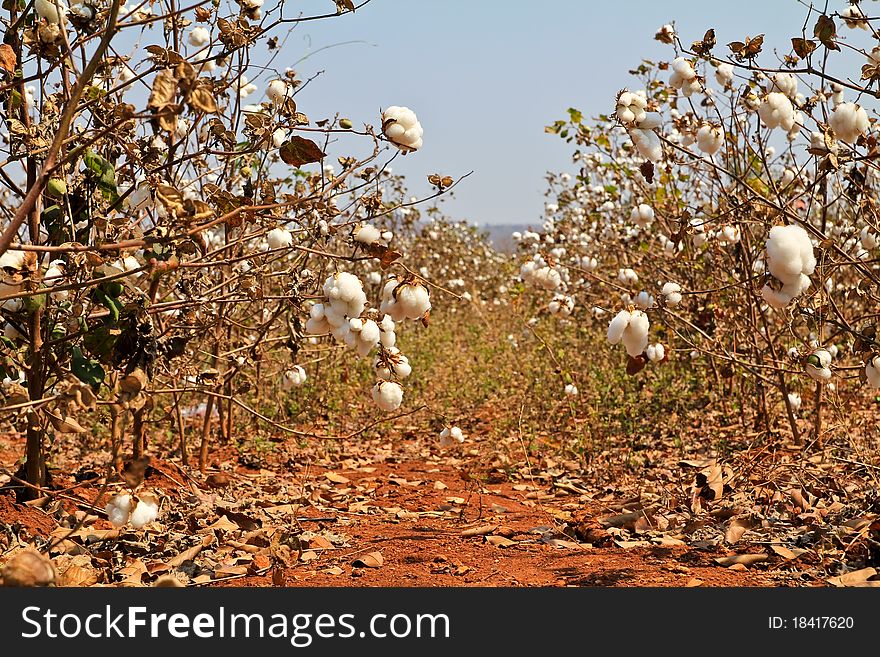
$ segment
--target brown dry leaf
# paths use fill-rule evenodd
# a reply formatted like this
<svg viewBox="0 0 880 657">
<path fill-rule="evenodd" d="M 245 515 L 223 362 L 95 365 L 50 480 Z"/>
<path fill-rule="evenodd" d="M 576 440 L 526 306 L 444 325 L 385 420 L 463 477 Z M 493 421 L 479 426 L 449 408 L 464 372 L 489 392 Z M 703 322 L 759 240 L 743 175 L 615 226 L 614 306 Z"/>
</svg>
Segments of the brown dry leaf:
<svg viewBox="0 0 880 657">
<path fill-rule="evenodd" d="M 743 554 L 717 558 L 714 561 L 722 566 L 729 567 L 738 564 L 745 566 L 748 566 L 768 560 L 768 555 L 765 553 L 760 553 L 758 554 Z"/>
<path fill-rule="evenodd" d="M 489 544 L 497 547 L 504 548 L 512 546 L 517 544 L 517 542 L 502 536 L 493 535 L 485 536 L 485 541 Z"/>
<path fill-rule="evenodd" d="M 9 559 L 0 571 L 0 582 L 4 586 L 27 587 L 48 586 L 54 583 L 57 578 L 56 571 L 51 561 L 33 550 L 26 550 L 19 552 Z"/>
<path fill-rule="evenodd" d="M 239 531 L 240 529 L 239 525 L 229 520 L 226 515 L 223 515 L 213 523 L 199 532 L 201 533 L 207 530 L 220 530 L 228 532 Z"/>
<path fill-rule="evenodd" d="M 337 566 L 333 566 L 323 570 L 320 572 L 330 575 L 340 575 L 344 573 L 344 571 L 341 567 Z"/>
<path fill-rule="evenodd" d="M 481 536 L 493 533 L 498 527 L 497 525 L 482 525 L 484 526 L 473 527 L 475 528 L 466 529 L 461 532 L 461 537 L 468 537 Z"/>
<path fill-rule="evenodd" d="M 597 522 L 606 527 L 615 527 L 631 529 L 635 526 L 635 524 L 639 519 L 644 514 L 640 511 L 599 518 Z"/>
<path fill-rule="evenodd" d="M 732 520 L 725 533 L 725 541 L 730 544 L 738 542 L 745 532 L 751 528 L 752 524 L 748 518 L 736 518 Z"/>
<path fill-rule="evenodd" d="M 615 540 L 614 544 L 623 549 L 630 549 L 642 547 L 651 547 L 652 543 L 649 541 L 639 540 L 635 541 Z"/>
<path fill-rule="evenodd" d="M 315 536 L 308 540 L 308 544 L 311 549 L 320 549 L 324 550 L 333 549 L 334 547 L 333 543 L 327 538 L 323 536 Z"/>
<path fill-rule="evenodd" d="M 118 573 L 123 576 L 119 586 L 128 587 L 137 587 L 144 586 L 144 578 L 148 573 L 147 567 L 140 559 L 136 559 L 128 565 L 121 569 Z"/>
<path fill-rule="evenodd" d="M 188 561 L 194 560 L 197 555 L 201 552 L 203 548 L 210 544 L 213 537 L 209 535 L 206 539 L 211 539 L 206 543 L 203 539 L 203 542 L 192 547 L 179 554 L 170 560 L 169 564 L 172 568 L 176 568 Z"/>
<path fill-rule="evenodd" d="M 92 568 L 72 562 L 59 574 L 58 581 L 58 586 L 67 587 L 89 587 L 97 584 L 100 578 L 98 572 Z"/>
<path fill-rule="evenodd" d="M 434 490 L 444 490 L 449 489 L 447 485 L 441 481 L 435 481 L 434 484 Z"/>
<path fill-rule="evenodd" d="M 334 483 L 341 484 L 346 484 L 350 483 L 350 479 L 342 475 L 340 475 L 334 472 L 326 472 L 324 475 L 326 479 Z"/>
<path fill-rule="evenodd" d="M 228 577 L 246 575 L 248 572 L 248 566 L 242 565 L 224 565 L 217 567 L 214 571 L 214 577 L 217 579 Z"/>
<path fill-rule="evenodd" d="M 837 587 L 850 587 L 873 586 L 880 586 L 880 581 L 869 581 L 870 578 L 877 575 L 877 570 L 872 567 L 862 569 L 846 573 L 840 576 L 830 578 L 825 581 Z"/>
<path fill-rule="evenodd" d="M 308 562 L 316 560 L 320 557 L 315 551 L 311 550 L 307 550 L 300 553 L 299 560 L 303 562 Z"/>
<path fill-rule="evenodd" d="M 224 488 L 229 486 L 232 480 L 229 474 L 220 472 L 221 473 L 211 473 L 206 479 L 206 484 L 211 487 L 216 488 Z"/>
<path fill-rule="evenodd" d="M 155 76 L 151 93 L 148 102 L 148 108 L 155 109 L 161 109 L 168 105 L 173 104 L 177 91 L 178 83 L 171 69 L 164 69 Z"/>
<path fill-rule="evenodd" d="M 11 46 L 5 43 L 0 45 L 0 67 L 9 72 L 14 72 L 16 68 L 17 62 L 15 52 Z"/>
<path fill-rule="evenodd" d="M 299 136 L 294 136 L 282 145 L 279 150 L 279 155 L 284 162 L 292 166 L 297 167 L 314 162 L 318 161 L 325 157 L 325 153 L 312 141 Z"/>
<path fill-rule="evenodd" d="M 219 109 L 212 93 L 206 87 L 202 86 L 193 90 L 189 98 L 190 105 L 197 110 L 206 113 L 216 113 Z"/>
<path fill-rule="evenodd" d="M 78 434 L 85 433 L 86 429 L 81 426 L 77 421 L 68 415 L 56 415 L 44 409 L 45 413 L 53 427 L 58 433 L 67 434 Z"/>
<path fill-rule="evenodd" d="M 808 550 L 798 548 L 790 549 L 780 545 L 770 545 L 771 549 L 778 555 L 787 560 L 791 560 L 796 559 L 807 552 Z"/>
<path fill-rule="evenodd" d="M 356 567 L 379 568 L 383 565 L 384 561 L 380 551 L 375 551 L 357 558 L 351 564 Z"/>
</svg>

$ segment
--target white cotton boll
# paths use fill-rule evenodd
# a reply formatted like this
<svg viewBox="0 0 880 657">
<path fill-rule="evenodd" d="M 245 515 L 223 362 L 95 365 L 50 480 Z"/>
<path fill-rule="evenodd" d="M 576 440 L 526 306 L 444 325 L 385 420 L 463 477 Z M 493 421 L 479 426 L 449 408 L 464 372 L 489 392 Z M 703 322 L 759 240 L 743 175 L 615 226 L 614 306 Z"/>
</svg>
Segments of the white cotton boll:
<svg viewBox="0 0 880 657">
<path fill-rule="evenodd" d="M 128 494 L 119 494 L 110 501 L 105 507 L 105 511 L 108 516 L 110 521 L 114 526 L 119 527 L 124 526 L 128 521 L 132 505 L 132 497 Z"/>
<path fill-rule="evenodd" d="M 576 397 L 579 393 L 578 388 L 573 384 L 566 384 L 564 390 L 564 394 L 571 397 Z"/>
<path fill-rule="evenodd" d="M 370 224 L 360 224 L 355 230 L 353 234 L 355 241 L 364 244 L 371 244 L 379 242 L 381 238 L 381 231 L 376 227 Z"/>
<path fill-rule="evenodd" d="M 595 270 L 598 266 L 598 262 L 596 258 L 588 256 L 584 256 L 580 261 L 581 268 L 591 271 Z"/>
<path fill-rule="evenodd" d="M 642 96 L 628 92 L 624 92 L 618 97 L 616 113 L 621 122 L 626 123 L 630 123 L 642 121 L 645 117 L 647 104 L 647 100 Z"/>
<path fill-rule="evenodd" d="M 364 321 L 360 332 L 360 339 L 366 343 L 370 343 L 373 347 L 379 342 L 381 334 L 381 330 L 374 320 L 369 319 Z"/>
<path fill-rule="evenodd" d="M 138 499 L 137 504 L 131 513 L 130 520 L 132 526 L 136 529 L 140 529 L 156 519 L 158 515 L 158 500 L 148 499 L 144 497 Z"/>
<path fill-rule="evenodd" d="M 671 307 L 675 307 L 682 301 L 682 296 L 680 293 L 681 288 L 680 285 L 674 282 L 666 282 L 660 292 L 664 295 L 667 306 Z"/>
<path fill-rule="evenodd" d="M 771 92 L 766 95 L 763 101 L 758 108 L 758 113 L 761 120 L 767 128 L 773 128 L 780 127 L 786 131 L 791 130 L 795 124 L 795 116 L 794 109 L 790 100 L 785 94 L 778 92 Z"/>
<path fill-rule="evenodd" d="M 837 138 L 848 143 L 854 143 L 859 137 L 867 132 L 869 127 L 869 121 L 867 113 L 860 105 L 850 102 L 839 103 L 829 119 L 829 123 Z"/>
<path fill-rule="evenodd" d="M 638 276 L 634 270 L 630 268 L 619 269 L 618 279 L 622 284 L 636 285 L 639 280 Z"/>
<path fill-rule="evenodd" d="M 800 395 L 794 392 L 790 392 L 792 393 L 788 393 L 788 400 L 791 407 L 793 411 L 797 412 L 801 408 L 802 402 Z"/>
<path fill-rule="evenodd" d="M 645 310 L 653 307 L 655 303 L 654 297 L 647 292 L 643 290 L 638 294 L 634 300 L 635 305 L 641 310 Z"/>
<path fill-rule="evenodd" d="M 662 144 L 658 135 L 651 129 L 631 128 L 628 133 L 641 156 L 653 162 L 659 162 L 662 158 Z"/>
<path fill-rule="evenodd" d="M 391 106 L 382 113 L 382 130 L 386 137 L 404 154 L 417 150 L 422 146 L 423 129 L 414 112 L 407 107 Z"/>
<path fill-rule="evenodd" d="M 876 248 L 878 244 L 878 237 L 870 231 L 870 227 L 866 226 L 862 228 L 860 235 L 860 242 L 863 248 L 870 250 Z"/>
<path fill-rule="evenodd" d="M 281 103 L 291 95 L 291 88 L 285 80 L 275 79 L 268 84 L 266 91 L 266 95 L 269 100 L 274 103 Z"/>
<path fill-rule="evenodd" d="M 791 184 L 795 180 L 796 176 L 795 171 L 790 168 L 786 168 L 783 173 L 780 179 L 780 186 L 784 188 Z"/>
<path fill-rule="evenodd" d="M 236 84 L 239 97 L 243 99 L 257 90 L 257 86 L 249 82 L 247 76 L 241 75 L 238 79 Z"/>
<path fill-rule="evenodd" d="M 610 321 L 607 331 L 607 341 L 612 344 L 616 344 L 620 342 L 632 318 L 632 314 L 627 310 L 622 310 Z"/>
<path fill-rule="evenodd" d="M 845 24 L 850 29 L 855 29 L 870 30 L 869 25 L 867 20 L 865 20 L 865 16 L 858 4 L 850 4 L 839 13 Z"/>
<path fill-rule="evenodd" d="M 820 381 L 826 381 L 831 378 L 832 373 L 829 367 L 832 361 L 832 355 L 826 350 L 822 349 L 818 349 L 808 356 L 805 368 L 808 375 L 815 380 Z"/>
<path fill-rule="evenodd" d="M 292 234 L 286 229 L 278 227 L 273 229 L 266 235 L 266 240 L 269 250 L 284 248 L 292 246 L 293 240 Z"/>
<path fill-rule="evenodd" d="M 769 91 L 777 91 L 783 94 L 790 99 L 794 99 L 797 95 L 798 80 L 794 74 L 783 72 L 773 74 L 769 81 Z"/>
<path fill-rule="evenodd" d="M 865 368 L 865 372 L 869 385 L 874 388 L 880 388 L 880 356 L 877 356 L 868 361 Z"/>
<path fill-rule="evenodd" d="M 403 396 L 403 389 L 398 383 L 391 381 L 380 381 L 373 386 L 372 391 L 372 397 L 377 406 L 383 411 L 390 412 L 399 408 L 402 402 Z"/>
<path fill-rule="evenodd" d="M 464 442 L 464 435 L 461 429 L 456 426 L 446 427 L 439 434 L 441 448 L 447 448 L 452 447 L 456 443 L 460 444 Z"/>
<path fill-rule="evenodd" d="M 646 204 L 640 204 L 631 211 L 630 219 L 641 228 L 646 228 L 654 218 L 654 211 L 652 207 Z"/>
<path fill-rule="evenodd" d="M 775 226 L 771 229 L 766 245 L 768 269 L 772 275 L 783 283 L 791 285 L 798 283 L 802 285 L 800 278 L 802 274 L 811 275 L 815 268 L 816 262 L 811 241 L 805 229 L 797 225 Z"/>
<path fill-rule="evenodd" d="M 337 328 L 348 324 L 346 315 L 347 303 L 336 300 L 324 305 L 324 319 L 332 327 Z"/>
<path fill-rule="evenodd" d="M 783 290 L 778 291 L 772 288 L 769 284 L 765 284 L 761 291 L 762 298 L 772 307 L 781 309 L 787 306 L 792 299 L 792 295 L 786 294 Z"/>
<path fill-rule="evenodd" d="M 810 152 L 817 154 L 834 153 L 838 153 L 838 144 L 832 137 L 830 140 L 830 146 L 823 133 L 814 131 L 810 136 Z"/>
<path fill-rule="evenodd" d="M 330 332 L 332 327 L 323 316 L 319 319 L 311 317 L 307 320 L 305 328 L 307 334 L 314 335 L 323 335 Z"/>
<path fill-rule="evenodd" d="M 741 232 L 737 226 L 725 225 L 718 234 L 719 243 L 728 244 L 735 244 L 739 242 L 741 238 Z"/>
<path fill-rule="evenodd" d="M 363 320 L 356 317 L 349 320 L 349 328 L 351 331 L 358 332 L 362 330 L 363 326 Z"/>
<path fill-rule="evenodd" d="M 661 343 L 656 343 L 648 346 L 645 352 L 650 362 L 659 362 L 663 360 L 665 356 L 665 348 Z"/>
<path fill-rule="evenodd" d="M 392 231 L 385 230 L 381 234 L 381 241 L 387 244 L 393 240 L 394 235 Z"/>
<path fill-rule="evenodd" d="M 717 152 L 722 146 L 724 142 L 724 134 L 720 127 L 709 125 L 704 125 L 697 131 L 697 143 L 699 150 L 707 154 L 711 155 Z"/>
<path fill-rule="evenodd" d="M 725 87 L 732 83 L 734 76 L 734 68 L 732 64 L 728 63 L 720 63 L 715 70 L 715 76 L 716 80 L 721 86 Z"/>
<path fill-rule="evenodd" d="M 51 24 L 64 24 L 68 12 L 68 8 L 64 0 L 35 0 L 34 7 L 39 16 Z"/>
<path fill-rule="evenodd" d="M 272 136 L 272 143 L 275 148 L 279 148 L 283 145 L 286 140 L 287 135 L 285 128 L 278 128 L 273 131 Z"/>
<path fill-rule="evenodd" d="M 200 48 L 206 45 L 210 42 L 210 34 L 209 30 L 201 26 L 196 26 L 188 33 L 188 43 L 195 47 Z"/>
<path fill-rule="evenodd" d="M 649 320 L 647 315 L 643 312 L 639 310 L 635 310 L 630 315 L 630 320 L 622 336 L 622 341 L 629 355 L 633 357 L 640 355 L 646 349 L 648 342 Z"/>
</svg>

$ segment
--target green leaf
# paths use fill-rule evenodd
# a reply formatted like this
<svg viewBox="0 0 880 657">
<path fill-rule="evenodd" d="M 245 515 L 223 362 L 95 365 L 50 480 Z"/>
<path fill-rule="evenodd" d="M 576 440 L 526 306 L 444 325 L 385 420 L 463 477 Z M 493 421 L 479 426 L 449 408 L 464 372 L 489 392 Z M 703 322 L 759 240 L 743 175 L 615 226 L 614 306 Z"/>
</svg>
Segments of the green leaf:
<svg viewBox="0 0 880 657">
<path fill-rule="evenodd" d="M 80 380 L 96 389 L 104 381 L 105 375 L 105 371 L 98 361 L 85 357 L 80 348 L 75 346 L 71 351 L 71 372 Z"/>
<path fill-rule="evenodd" d="M 114 166 L 105 159 L 90 149 L 85 152 L 83 159 L 84 163 L 89 171 L 93 173 L 99 188 L 107 199 L 114 202 L 118 199 L 118 193 L 116 183 L 116 174 Z"/>
</svg>

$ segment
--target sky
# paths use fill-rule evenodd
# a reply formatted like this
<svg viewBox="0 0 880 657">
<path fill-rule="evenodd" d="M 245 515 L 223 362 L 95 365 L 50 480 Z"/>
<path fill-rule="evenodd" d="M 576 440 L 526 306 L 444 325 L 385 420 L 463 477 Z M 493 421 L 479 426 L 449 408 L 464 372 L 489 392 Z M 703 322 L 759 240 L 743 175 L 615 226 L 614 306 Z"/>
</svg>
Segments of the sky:
<svg viewBox="0 0 880 657">
<path fill-rule="evenodd" d="M 391 105 L 406 105 L 416 112 L 425 131 L 423 149 L 393 162 L 394 173 L 404 174 L 414 195 L 429 194 L 428 174 L 438 173 L 455 177 L 474 171 L 455 190 L 455 197 L 443 204 L 447 215 L 479 224 L 539 224 L 543 209 L 546 171 L 575 171 L 570 159 L 572 147 L 543 127 L 566 116 L 567 107 L 576 107 L 589 116 L 612 112 L 616 91 L 635 82 L 627 73 L 644 58 L 671 60 L 673 49 L 652 39 L 658 27 L 673 20 L 684 43 L 700 39 L 710 26 L 716 30 L 719 54 L 727 51 L 723 44 L 765 32 L 765 53 L 771 63 L 774 47 L 784 54 L 790 51 L 790 37 L 799 35 L 808 9 L 796 0 L 732 1 L 635 0 L 608 2 L 589 0 L 374 0 L 351 15 L 299 24 L 286 38 L 275 67 L 293 66 L 303 80 L 316 76 L 297 96 L 298 108 L 314 120 L 340 113 L 358 125 L 379 123 L 380 110 Z M 308 0 L 297 3 L 304 15 L 327 12 L 331 0 Z M 830 0 L 832 10 L 846 7 L 845 0 Z"/>
</svg>

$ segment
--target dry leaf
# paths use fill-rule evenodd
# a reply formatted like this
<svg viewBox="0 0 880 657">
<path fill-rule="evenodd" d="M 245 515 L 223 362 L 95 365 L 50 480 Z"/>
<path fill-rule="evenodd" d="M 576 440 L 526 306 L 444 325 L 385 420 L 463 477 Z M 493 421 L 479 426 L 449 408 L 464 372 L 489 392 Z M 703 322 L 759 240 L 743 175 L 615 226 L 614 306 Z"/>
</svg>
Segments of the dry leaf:
<svg viewBox="0 0 880 657">
<path fill-rule="evenodd" d="M 14 50 L 10 45 L 3 43 L 5 44 L 0 44 L 0 67 L 9 72 L 14 72 L 16 68 L 17 62 Z"/>
<path fill-rule="evenodd" d="M 512 546 L 517 544 L 517 542 L 502 536 L 490 535 L 485 538 L 486 542 L 492 545 L 497 547 L 504 548 Z"/>
<path fill-rule="evenodd" d="M 717 558 L 716 557 L 715 562 L 722 566 L 729 567 L 738 564 L 745 566 L 748 566 L 768 560 L 768 556 L 765 552 L 758 554 L 743 554 Z"/>
<path fill-rule="evenodd" d="M 493 533 L 498 527 L 497 525 L 485 525 L 464 530 L 460 533 L 462 537 L 468 537 L 481 536 Z"/>
<path fill-rule="evenodd" d="M 880 581 L 873 582 L 868 579 L 877 575 L 877 570 L 872 567 L 862 569 L 846 573 L 840 576 L 830 578 L 825 581 L 837 587 L 880 586 Z"/>
<path fill-rule="evenodd" d="M 379 568 L 383 565 L 384 561 L 380 552 L 375 551 L 357 558 L 351 564 L 356 567 Z"/>
<path fill-rule="evenodd" d="M 57 576 L 54 566 L 50 560 L 36 552 L 31 550 L 24 550 L 16 554 L 5 564 L 0 572 L 0 581 L 5 586 L 26 587 L 49 586 L 56 581 Z"/>
<path fill-rule="evenodd" d="M 350 483 L 350 479 L 346 477 L 333 472 L 326 472 L 324 475 L 326 479 L 334 483 L 342 484 L 346 484 Z"/>
<path fill-rule="evenodd" d="M 797 548 L 793 550 L 779 545 L 770 545 L 771 549 L 778 555 L 787 560 L 791 560 L 796 559 L 807 552 L 808 550 Z"/>
</svg>

